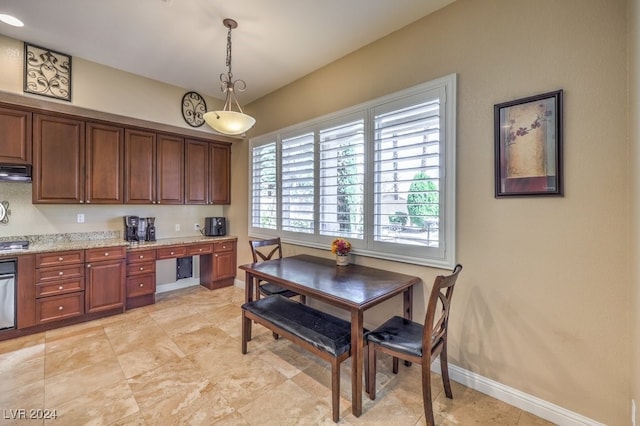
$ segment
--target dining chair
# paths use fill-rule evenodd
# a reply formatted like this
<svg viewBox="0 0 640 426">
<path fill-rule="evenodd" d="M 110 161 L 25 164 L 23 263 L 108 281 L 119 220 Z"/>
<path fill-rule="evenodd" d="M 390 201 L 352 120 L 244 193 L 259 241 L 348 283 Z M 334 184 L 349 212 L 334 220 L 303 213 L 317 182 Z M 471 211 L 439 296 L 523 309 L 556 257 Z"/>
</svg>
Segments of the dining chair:
<svg viewBox="0 0 640 426">
<path fill-rule="evenodd" d="M 423 401 L 426 423 L 430 426 L 435 425 L 432 403 L 431 380 L 431 364 L 436 358 L 440 358 L 441 373 L 446 397 L 451 399 L 452 395 L 448 371 L 447 356 L 447 345 L 448 323 L 454 286 L 463 265 L 457 264 L 449 276 L 440 275 L 436 277 L 429 299 L 424 325 L 401 317 L 395 316 L 376 329 L 366 334 L 368 349 L 365 365 L 366 386 L 371 401 L 376 399 L 376 357 L 377 351 L 393 356 L 392 370 L 395 375 L 398 371 L 398 360 L 402 359 L 407 363 L 415 363 L 421 365 Z"/>
<path fill-rule="evenodd" d="M 250 240 L 249 242 L 254 263 L 274 259 L 279 259 L 283 257 L 282 250 L 281 241 L 279 237 L 265 240 Z M 289 298 L 299 296 L 302 303 L 306 303 L 306 297 L 295 292 L 270 282 L 256 279 L 255 286 L 255 300 L 260 299 L 260 295 L 268 296 L 278 294 Z"/>
</svg>

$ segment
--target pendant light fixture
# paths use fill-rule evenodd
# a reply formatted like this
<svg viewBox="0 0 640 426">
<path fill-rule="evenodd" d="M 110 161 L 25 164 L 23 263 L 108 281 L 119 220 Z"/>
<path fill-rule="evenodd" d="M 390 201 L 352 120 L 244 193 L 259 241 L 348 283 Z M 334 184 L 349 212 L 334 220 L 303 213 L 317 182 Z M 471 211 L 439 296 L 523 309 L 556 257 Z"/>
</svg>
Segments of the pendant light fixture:
<svg viewBox="0 0 640 426">
<path fill-rule="evenodd" d="M 238 26 L 237 21 L 227 18 L 223 20 L 223 25 L 228 28 L 227 43 L 227 55 L 226 60 L 227 72 L 220 74 L 221 88 L 222 92 L 226 95 L 223 110 L 206 112 L 203 116 L 204 120 L 216 131 L 222 134 L 229 135 L 240 135 L 252 128 L 256 120 L 252 117 L 244 113 L 238 102 L 235 94 L 236 90 L 241 91 L 246 90 L 246 84 L 244 80 L 233 80 L 232 68 L 231 31 Z M 234 103 L 238 111 L 233 110 Z"/>
</svg>

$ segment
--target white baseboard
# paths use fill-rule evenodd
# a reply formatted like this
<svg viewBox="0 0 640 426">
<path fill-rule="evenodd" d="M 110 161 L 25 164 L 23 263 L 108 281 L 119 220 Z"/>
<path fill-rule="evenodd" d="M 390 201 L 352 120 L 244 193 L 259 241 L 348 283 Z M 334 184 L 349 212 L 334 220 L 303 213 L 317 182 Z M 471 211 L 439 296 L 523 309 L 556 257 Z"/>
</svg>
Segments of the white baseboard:
<svg viewBox="0 0 640 426">
<path fill-rule="evenodd" d="M 525 393 L 449 363 L 449 373 L 450 379 L 470 388 L 488 395 L 499 400 L 528 412 L 560 426 L 605 426 L 603 424 L 531 395 Z M 440 374 L 440 364 L 438 359 L 432 365 L 432 370 L 436 373 Z"/>
</svg>

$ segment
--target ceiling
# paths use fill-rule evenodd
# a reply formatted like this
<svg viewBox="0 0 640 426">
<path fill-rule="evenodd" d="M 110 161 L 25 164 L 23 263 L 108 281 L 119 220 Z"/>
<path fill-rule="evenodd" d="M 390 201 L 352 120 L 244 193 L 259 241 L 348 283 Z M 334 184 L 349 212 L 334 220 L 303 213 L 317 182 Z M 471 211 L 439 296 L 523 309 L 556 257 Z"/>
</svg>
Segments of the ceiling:
<svg viewBox="0 0 640 426">
<path fill-rule="evenodd" d="M 239 102 L 246 104 L 290 83 L 319 68 L 417 20 L 455 0 L 128 0 L 16 0 L 0 2 L 0 13 L 11 14 L 24 22 L 24 27 L 19 28 L 0 23 L 0 34 L 63 53 L 157 80 L 221 99 L 219 74 L 225 72 L 227 28 L 222 25 L 223 18 L 234 18 L 238 23 L 238 28 L 232 31 L 232 69 L 234 78 L 246 80 L 247 90 L 238 94 Z"/>
</svg>

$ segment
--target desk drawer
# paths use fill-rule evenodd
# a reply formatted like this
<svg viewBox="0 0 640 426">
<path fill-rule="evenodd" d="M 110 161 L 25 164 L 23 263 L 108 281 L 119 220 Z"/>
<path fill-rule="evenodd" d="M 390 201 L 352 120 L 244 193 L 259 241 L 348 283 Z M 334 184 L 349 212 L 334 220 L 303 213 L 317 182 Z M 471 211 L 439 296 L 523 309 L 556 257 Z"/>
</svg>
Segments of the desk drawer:
<svg viewBox="0 0 640 426">
<path fill-rule="evenodd" d="M 42 323 L 64 319 L 66 318 L 80 316 L 84 314 L 84 292 L 79 292 L 68 295 L 55 296 L 39 299 L 37 301 L 36 318 L 38 323 Z"/>
<path fill-rule="evenodd" d="M 56 281 L 49 283 L 42 283 L 36 285 L 36 298 L 58 295 L 84 290 L 84 277 L 74 279 L 60 281 Z"/>
<path fill-rule="evenodd" d="M 127 269 L 126 276 L 134 276 L 148 274 L 155 274 L 156 269 L 156 265 L 155 261 L 148 261 L 150 262 L 136 263 L 128 264 Z"/>
<path fill-rule="evenodd" d="M 131 277 L 127 278 L 126 290 L 126 294 L 127 298 L 137 297 L 142 295 L 155 294 L 156 288 L 155 275 L 143 275 L 138 277 Z"/>
<path fill-rule="evenodd" d="M 142 250 L 138 251 L 130 252 L 127 257 L 127 263 L 135 263 L 151 261 L 156 261 L 156 249 L 150 250 Z"/>
<path fill-rule="evenodd" d="M 158 248 L 157 251 L 157 259 L 169 259 L 174 258 L 185 257 L 187 252 L 186 246 L 168 246 L 170 247 Z"/>
<path fill-rule="evenodd" d="M 126 247 L 108 247 L 104 248 L 90 249 L 86 250 L 85 255 L 86 262 L 92 262 L 111 259 L 120 259 L 125 258 L 126 254 Z"/>
<path fill-rule="evenodd" d="M 235 250 L 235 242 L 233 241 L 225 241 L 223 242 L 218 242 L 214 244 L 214 253 L 227 252 L 229 252 Z"/>
<path fill-rule="evenodd" d="M 84 277 L 84 264 L 74 265 L 56 267 L 36 269 L 36 283 L 38 284 L 60 280 Z"/>
<path fill-rule="evenodd" d="M 47 253 L 36 254 L 36 268 L 40 268 L 44 267 L 73 264 L 84 263 L 84 250 L 75 250 L 73 251 L 66 251 Z"/>
<path fill-rule="evenodd" d="M 192 256 L 204 254 L 209 254 L 213 252 L 213 244 L 207 243 L 208 244 L 203 244 L 191 245 L 187 247 L 187 254 L 188 256 Z"/>
</svg>

